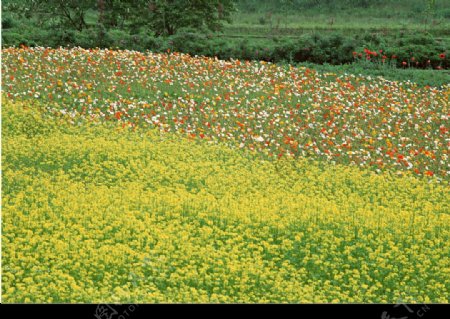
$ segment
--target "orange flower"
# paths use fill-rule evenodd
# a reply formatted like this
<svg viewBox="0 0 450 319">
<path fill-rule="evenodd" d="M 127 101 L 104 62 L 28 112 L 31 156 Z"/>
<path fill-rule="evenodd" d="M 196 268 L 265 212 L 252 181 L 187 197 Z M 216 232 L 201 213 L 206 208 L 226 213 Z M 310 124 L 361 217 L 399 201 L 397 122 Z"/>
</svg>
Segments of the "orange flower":
<svg viewBox="0 0 450 319">
<path fill-rule="evenodd" d="M 425 175 L 430 176 L 430 177 L 434 175 L 434 173 L 430 171 L 426 171 L 425 174 Z"/>
</svg>

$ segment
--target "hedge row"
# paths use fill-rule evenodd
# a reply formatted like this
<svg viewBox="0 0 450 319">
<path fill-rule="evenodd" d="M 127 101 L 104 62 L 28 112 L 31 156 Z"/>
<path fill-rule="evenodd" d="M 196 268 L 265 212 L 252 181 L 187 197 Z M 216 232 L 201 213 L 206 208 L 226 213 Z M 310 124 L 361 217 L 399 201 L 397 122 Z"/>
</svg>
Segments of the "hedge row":
<svg viewBox="0 0 450 319">
<path fill-rule="evenodd" d="M 21 44 L 29 46 L 47 46 L 51 47 L 68 46 L 115 48 L 161 52 L 168 50 L 183 52 L 195 55 L 216 56 L 222 59 L 234 58 L 248 60 L 264 60 L 274 62 L 288 62 L 293 63 L 306 62 L 337 65 L 351 63 L 359 59 L 365 60 L 367 51 L 377 52 L 377 58 L 372 57 L 371 62 L 384 63 L 399 67 L 428 68 L 439 68 L 448 69 L 450 65 L 450 57 L 446 50 L 450 45 L 434 38 L 429 34 L 424 33 L 410 34 L 399 34 L 394 37 L 368 33 L 355 36 L 350 36 L 336 32 L 322 34 L 316 33 L 304 34 L 296 38 L 232 38 L 219 34 L 200 33 L 196 30 L 185 29 L 170 37 L 160 38 L 143 33 L 131 35 L 120 30 L 104 31 L 100 29 L 88 29 L 82 32 L 72 31 L 39 31 L 15 33 L 13 29 L 5 29 L 2 34 L 3 46 L 17 46 Z"/>
</svg>

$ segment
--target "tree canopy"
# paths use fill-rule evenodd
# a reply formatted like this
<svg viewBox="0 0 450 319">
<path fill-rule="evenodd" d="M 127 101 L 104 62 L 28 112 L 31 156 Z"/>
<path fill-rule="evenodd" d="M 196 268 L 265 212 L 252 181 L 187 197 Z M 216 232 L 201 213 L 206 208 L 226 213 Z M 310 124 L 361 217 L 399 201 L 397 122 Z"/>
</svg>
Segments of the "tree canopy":
<svg viewBox="0 0 450 319">
<path fill-rule="evenodd" d="M 51 22 L 60 26 L 81 31 L 89 25 L 85 22 L 88 11 L 95 14 L 98 24 L 107 29 L 114 28 L 146 28 L 152 31 L 157 35 L 173 35 L 181 28 L 192 28 L 201 29 L 206 28 L 213 31 L 217 31 L 221 29 L 223 22 L 230 21 L 231 15 L 235 8 L 235 0 L 24 0 L 13 3 L 7 1 L 8 9 L 30 18 L 34 16 L 43 21 Z"/>
</svg>

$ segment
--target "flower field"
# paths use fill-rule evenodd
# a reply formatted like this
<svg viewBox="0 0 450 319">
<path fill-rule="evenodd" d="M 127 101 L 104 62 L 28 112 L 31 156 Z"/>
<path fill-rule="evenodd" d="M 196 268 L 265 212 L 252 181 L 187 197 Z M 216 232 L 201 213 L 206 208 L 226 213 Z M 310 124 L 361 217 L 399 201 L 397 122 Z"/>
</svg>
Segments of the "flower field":
<svg viewBox="0 0 450 319">
<path fill-rule="evenodd" d="M 221 303 L 232 302 L 340 303 L 345 302 L 450 302 L 450 229 L 448 87 L 437 89 L 362 77 L 318 73 L 313 70 L 244 61 L 229 62 L 174 53 L 158 54 L 105 50 L 24 48 L 2 50 L 3 84 L 2 115 L 2 302 L 150 303 L 169 302 Z"/>
<path fill-rule="evenodd" d="M 319 74 L 310 69 L 279 66 L 262 62 L 223 61 L 209 58 L 195 58 L 181 54 L 146 54 L 133 51 L 28 48 L 3 50 L 3 87 L 8 97 L 44 101 L 50 114 L 92 121 L 119 121 L 125 126 L 155 126 L 166 132 L 180 132 L 189 136 L 223 143 L 261 154 L 266 158 L 295 157 L 311 157 L 317 160 L 354 165 L 380 171 L 388 169 L 398 173 L 420 176 L 435 176 L 439 179 L 448 181 L 450 136 L 448 123 L 450 85 L 439 89 L 427 87 L 420 88 L 411 83 L 399 83 L 347 75 Z"/>
</svg>

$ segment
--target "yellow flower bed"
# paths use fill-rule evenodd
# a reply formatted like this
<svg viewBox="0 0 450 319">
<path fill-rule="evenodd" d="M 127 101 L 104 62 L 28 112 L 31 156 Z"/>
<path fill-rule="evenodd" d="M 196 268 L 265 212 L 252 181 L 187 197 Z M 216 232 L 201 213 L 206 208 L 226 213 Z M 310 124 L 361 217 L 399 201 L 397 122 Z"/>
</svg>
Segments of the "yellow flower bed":
<svg viewBox="0 0 450 319">
<path fill-rule="evenodd" d="M 302 302 L 396 302 L 400 299 L 411 302 L 449 302 L 450 265 L 450 198 L 448 185 L 413 177 L 399 177 L 387 172 L 378 175 L 356 168 L 297 160 L 268 162 L 224 146 L 153 131 L 131 131 L 106 124 L 96 125 L 70 126 L 42 118 L 36 106 L 30 107 L 5 100 L 3 104 L 3 175 L 2 276 L 3 302 Z"/>
</svg>

